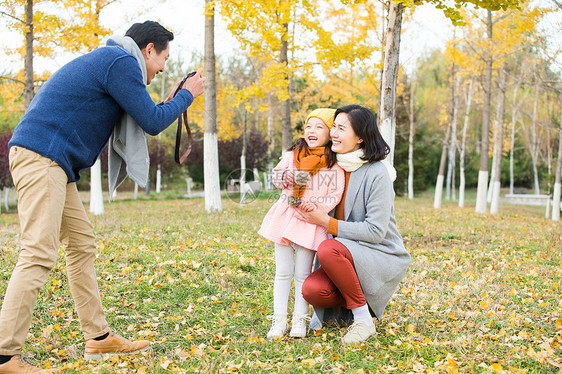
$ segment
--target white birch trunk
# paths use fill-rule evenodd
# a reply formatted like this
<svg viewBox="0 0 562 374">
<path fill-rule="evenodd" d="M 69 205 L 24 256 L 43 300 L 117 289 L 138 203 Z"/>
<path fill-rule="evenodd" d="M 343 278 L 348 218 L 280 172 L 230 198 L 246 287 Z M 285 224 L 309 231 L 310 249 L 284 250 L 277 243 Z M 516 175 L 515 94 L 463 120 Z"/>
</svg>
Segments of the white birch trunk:
<svg viewBox="0 0 562 374">
<path fill-rule="evenodd" d="M 274 119 L 273 104 L 272 95 L 270 92 L 268 95 L 268 106 L 267 129 L 267 134 L 269 143 L 268 150 L 268 159 L 267 166 L 266 175 L 264 179 L 264 186 L 266 191 L 270 191 L 273 189 L 272 180 L 271 176 L 273 167 L 273 159 L 272 161 L 274 146 Z"/>
<path fill-rule="evenodd" d="M 486 213 L 487 208 L 486 193 L 488 181 L 488 170 L 484 171 L 480 170 L 478 176 L 478 185 L 476 205 L 475 209 L 476 213 Z"/>
<path fill-rule="evenodd" d="M 460 76 L 455 76 L 454 66 L 453 65 L 452 82 L 451 81 L 452 88 L 451 90 L 452 100 L 451 138 L 448 150 L 449 153 L 448 158 L 448 167 L 446 183 L 446 200 L 451 200 L 451 192 L 453 189 L 453 200 L 454 198 L 454 179 L 453 175 L 456 168 L 455 161 L 456 163 L 456 140 L 458 112 L 458 102 L 457 95 L 458 87 L 460 80 Z"/>
<path fill-rule="evenodd" d="M 282 137 L 281 144 L 284 151 L 290 148 L 292 144 L 291 112 L 291 103 L 290 78 L 288 72 L 288 33 L 289 35 L 288 23 L 283 23 L 283 35 L 281 39 L 280 58 L 280 62 L 283 67 L 287 69 L 287 73 L 284 78 L 286 81 L 287 99 L 282 101 L 281 106 L 282 128 Z"/>
<path fill-rule="evenodd" d="M 462 133 L 461 149 L 460 154 L 459 160 L 460 164 L 460 174 L 459 197 L 459 207 L 464 207 L 465 197 L 465 160 L 466 142 L 467 132 L 469 120 L 470 110 L 472 99 L 473 78 L 471 78 L 468 89 L 466 107 L 465 115 Z"/>
<path fill-rule="evenodd" d="M 451 127 L 449 126 L 446 133 L 445 139 L 443 143 L 443 148 L 440 163 L 438 175 L 436 183 L 434 199 L 434 208 L 437 209 L 441 208 L 442 204 L 443 186 L 445 175 L 445 170 L 447 155 L 447 147 L 449 142 L 449 138 L 451 130 Z"/>
<path fill-rule="evenodd" d="M 135 183 L 134 188 L 134 200 L 137 200 L 138 198 L 138 193 L 139 187 L 137 183 Z"/>
<path fill-rule="evenodd" d="M 204 68 L 207 79 L 204 95 L 204 182 L 205 208 L 208 213 L 222 211 L 219 168 L 218 145 L 218 139 L 216 121 L 216 74 L 214 40 L 214 8 L 212 14 L 205 15 L 205 45 Z M 210 5 L 212 0 L 205 0 L 206 5 Z"/>
<path fill-rule="evenodd" d="M 512 104 L 511 126 L 510 149 L 510 182 L 509 193 L 512 194 L 514 193 L 514 155 L 516 127 L 517 109 L 515 106 L 516 99 L 519 86 L 519 81 L 513 91 Z"/>
<path fill-rule="evenodd" d="M 409 137 L 408 160 L 408 199 L 413 200 L 414 198 L 414 163 L 413 159 L 414 149 L 415 127 L 415 101 L 414 97 L 415 89 L 415 81 L 412 80 L 410 87 L 409 119 L 410 125 Z"/>
<path fill-rule="evenodd" d="M 24 85 L 23 98 L 24 96 L 24 110 L 27 110 L 34 96 L 34 68 L 33 64 L 34 60 L 34 51 L 33 47 L 34 37 L 34 27 L 35 23 L 33 19 L 34 14 L 33 7 L 35 1 L 31 0 L 25 0 L 25 26 L 25 44 Z"/>
<path fill-rule="evenodd" d="M 493 59 L 492 50 L 489 49 L 485 64 L 485 76 L 483 84 L 484 96 L 483 101 L 482 120 L 480 162 L 476 204 L 475 211 L 477 213 L 486 213 L 487 207 L 487 202 L 488 164 L 489 135 L 490 113 L 492 70 Z M 488 9 L 487 14 L 487 27 L 488 41 L 490 45 L 493 43 L 493 32 L 492 13 Z"/>
<path fill-rule="evenodd" d="M 246 202 L 246 190 L 245 186 L 246 182 L 246 158 L 244 153 L 240 158 L 241 171 L 240 182 L 240 206 L 244 206 Z"/>
<path fill-rule="evenodd" d="M 490 214 L 498 214 L 499 210 L 499 205 L 501 186 L 501 182 L 496 179 L 495 179 L 493 184 L 492 187 L 492 196 L 490 208 Z"/>
<path fill-rule="evenodd" d="M 156 194 L 159 194 L 161 190 L 161 165 L 159 164 L 157 169 L 156 178 Z"/>
<path fill-rule="evenodd" d="M 560 209 L 561 193 L 562 175 L 561 177 L 562 171 L 562 121 L 560 125 L 558 141 L 559 141 L 558 157 L 556 169 L 555 174 L 555 181 L 553 194 L 552 221 L 560 221 Z M 561 121 L 562 119 L 562 105 L 561 107 Z"/>
<path fill-rule="evenodd" d="M 11 188 L 5 187 L 5 192 L 4 203 L 6 211 L 10 210 L 9 209 L 9 196 Z"/>
<path fill-rule="evenodd" d="M 444 180 L 444 175 L 439 174 L 437 179 L 435 192 L 434 199 L 434 208 L 436 209 L 440 209 L 442 205 L 442 196 Z"/>
<path fill-rule="evenodd" d="M 493 191 L 490 209 L 490 214 L 497 214 L 499 211 L 499 206 L 501 183 L 501 166 L 503 150 L 504 123 L 505 111 L 506 81 L 506 67 L 500 68 L 500 75 L 498 84 L 499 90 L 497 117 L 497 146 L 493 147 L 498 151 L 494 158 L 494 168 L 495 174 L 493 187 Z"/>
<path fill-rule="evenodd" d="M 381 133 L 384 139 L 390 147 L 390 152 L 386 159 L 393 165 L 395 137 L 396 117 L 395 111 L 396 105 L 396 85 L 398 73 L 399 61 L 400 37 L 401 30 L 402 16 L 404 5 L 401 3 L 390 2 L 388 20 L 388 26 L 386 30 L 384 50 L 383 67 L 383 71 L 381 79 L 380 120 Z"/>
<path fill-rule="evenodd" d="M 101 177 L 101 162 L 99 157 L 89 171 L 91 172 L 90 179 L 90 206 L 89 208 L 90 212 L 96 215 L 103 214 L 104 212 L 104 208 Z"/>
<path fill-rule="evenodd" d="M 204 183 L 205 205 L 206 212 L 218 212 L 222 211 L 219 168 L 218 151 L 218 138 L 216 133 L 205 132 L 204 137 Z"/>
<path fill-rule="evenodd" d="M 531 130 L 531 157 L 533 169 L 534 181 L 534 186 L 535 194 L 540 194 L 540 188 L 538 176 L 538 170 L 537 166 L 538 162 L 538 153 L 539 147 L 537 133 L 537 120 L 536 122 L 537 114 L 538 97 L 539 85 L 538 87 L 538 80 L 535 85 L 535 95 L 533 107 L 532 121 Z M 537 80 L 537 77 L 534 78 Z"/>
<path fill-rule="evenodd" d="M 498 100 L 496 111 L 496 119 L 493 126 L 493 153 L 492 162 L 491 175 L 488 188 L 487 195 L 487 203 L 491 203 L 492 199 L 493 189 L 493 185 L 496 175 L 496 167 L 495 169 L 496 164 L 498 144 L 498 123 L 497 116 L 499 104 Z"/>
</svg>

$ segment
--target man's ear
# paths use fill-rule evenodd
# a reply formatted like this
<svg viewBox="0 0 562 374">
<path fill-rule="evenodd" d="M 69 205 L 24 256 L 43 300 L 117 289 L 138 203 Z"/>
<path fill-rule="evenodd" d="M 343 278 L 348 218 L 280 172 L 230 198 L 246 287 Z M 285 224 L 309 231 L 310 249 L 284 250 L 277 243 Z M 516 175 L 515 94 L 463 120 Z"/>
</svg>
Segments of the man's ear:
<svg viewBox="0 0 562 374">
<path fill-rule="evenodd" d="M 152 53 L 155 52 L 154 44 L 152 43 L 148 43 L 141 51 L 144 56 L 147 57 Z"/>
</svg>

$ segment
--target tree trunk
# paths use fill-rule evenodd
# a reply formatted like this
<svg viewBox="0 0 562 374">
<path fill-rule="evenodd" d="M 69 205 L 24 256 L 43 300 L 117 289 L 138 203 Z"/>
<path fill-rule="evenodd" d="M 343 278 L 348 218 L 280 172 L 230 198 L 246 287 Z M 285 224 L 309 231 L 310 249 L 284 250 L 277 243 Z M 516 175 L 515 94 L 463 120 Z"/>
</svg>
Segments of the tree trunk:
<svg viewBox="0 0 562 374">
<path fill-rule="evenodd" d="M 488 193 L 486 201 L 491 204 L 492 198 L 493 189 L 492 187 L 496 178 L 496 160 L 498 152 L 498 115 L 500 108 L 500 101 L 498 100 L 496 104 L 496 118 L 494 121 L 494 136 L 492 158 L 492 171 L 490 177 L 490 182 L 488 185 Z"/>
<path fill-rule="evenodd" d="M 531 156 L 533 169 L 534 181 L 534 190 L 536 195 L 540 194 L 540 189 L 538 175 L 538 170 L 537 166 L 538 162 L 538 155 L 539 147 L 537 133 L 537 120 L 536 122 L 537 114 L 538 96 L 539 87 L 538 82 L 538 78 L 535 74 L 535 96 L 534 100 L 533 109 L 531 131 Z"/>
<path fill-rule="evenodd" d="M 158 149 L 157 153 L 158 155 L 158 159 L 156 179 L 156 194 L 159 194 L 161 191 L 161 180 L 162 176 L 161 167 L 161 163 L 162 159 L 161 158 L 162 138 L 162 134 L 160 132 L 158 135 Z M 161 100 L 165 100 L 165 89 L 166 75 L 165 71 L 162 73 L 162 77 L 161 92 L 160 96 Z"/>
<path fill-rule="evenodd" d="M 266 181 L 264 183 L 266 191 L 270 191 L 273 189 L 272 180 L 273 161 L 274 141 L 274 121 L 273 102 L 272 95 L 270 92 L 268 95 L 268 106 L 267 129 L 267 135 L 269 144 L 268 148 L 267 159 Z"/>
<path fill-rule="evenodd" d="M 104 214 L 104 209 L 103 196 L 101 178 L 101 162 L 99 157 L 94 164 L 90 169 L 91 176 L 90 179 L 90 204 L 89 211 L 95 215 Z"/>
<path fill-rule="evenodd" d="M 25 77 L 24 94 L 24 110 L 27 110 L 34 96 L 34 82 L 33 59 L 33 45 L 34 35 L 33 12 L 33 0 L 27 0 L 25 8 L 25 21 L 26 25 L 25 42 L 25 62 L 24 73 Z"/>
<path fill-rule="evenodd" d="M 9 209 L 9 198 L 10 188 L 8 187 L 4 187 L 4 191 L 5 195 L 4 198 L 4 203 L 6 211 L 10 210 Z"/>
<path fill-rule="evenodd" d="M 514 194 L 514 156 L 515 142 L 515 138 L 516 130 L 515 132 L 517 113 L 517 108 L 515 105 L 517 94 L 518 89 L 520 84 L 519 80 L 514 89 L 513 94 L 512 105 L 511 126 L 510 149 L 510 181 L 509 194 Z"/>
<path fill-rule="evenodd" d="M 498 128 L 497 143 L 497 154 L 494 161 L 495 163 L 494 167 L 495 173 L 494 182 L 492 188 L 492 199 L 490 209 L 490 214 L 497 214 L 499 210 L 499 205 L 501 182 L 501 165 L 503 150 L 504 122 L 505 112 L 506 82 L 506 66 L 500 69 L 500 73 L 498 86 L 499 88 L 499 97 L 498 99 L 499 103 L 497 115 L 497 124 Z"/>
<path fill-rule="evenodd" d="M 456 75 L 455 64 L 453 64 L 451 74 L 451 137 L 448 150 L 448 168 L 446 182 L 446 200 L 451 200 L 451 192 L 452 190 L 453 199 L 455 199 L 454 186 L 454 174 L 456 167 L 455 163 L 456 159 L 456 140 L 458 112 L 458 101 L 457 94 L 460 77 Z"/>
<path fill-rule="evenodd" d="M 282 36 L 280 54 L 280 62 L 287 70 L 285 77 L 287 88 L 287 93 L 288 97 L 287 100 L 283 100 L 281 103 L 282 119 L 282 146 L 283 152 L 290 148 L 292 144 L 291 121 L 290 83 L 290 78 L 288 72 L 288 24 L 286 23 L 282 26 L 284 26 L 284 35 Z"/>
<path fill-rule="evenodd" d="M 482 133 L 480 159 L 480 166 L 478 180 L 477 197 L 475 211 L 477 213 L 486 213 L 487 207 L 487 203 L 486 199 L 487 195 L 488 171 L 488 164 L 489 134 L 490 112 L 492 73 L 492 69 L 493 57 L 491 48 L 493 41 L 493 34 L 492 13 L 489 9 L 487 12 L 487 30 L 489 43 L 488 54 L 486 58 L 485 77 L 483 84 L 484 96 L 483 100 Z"/>
<path fill-rule="evenodd" d="M 240 182 L 240 206 L 244 206 L 246 202 L 246 187 L 245 189 L 247 171 L 246 162 L 247 140 L 246 136 L 247 128 L 247 112 L 245 109 L 244 114 L 243 126 L 242 141 L 242 150 L 240 160 L 240 167 L 241 171 Z"/>
<path fill-rule="evenodd" d="M 410 126 L 409 137 L 408 160 L 409 173 L 408 174 L 408 199 L 413 200 L 414 198 L 414 165 L 413 158 L 414 148 L 415 126 L 415 102 L 414 98 L 415 90 L 415 82 L 413 79 L 410 86 L 410 91 L 409 114 L 408 112 Z"/>
<path fill-rule="evenodd" d="M 380 126 L 381 133 L 384 139 L 390 148 L 390 153 L 386 159 L 393 165 L 395 139 L 396 117 L 396 86 L 399 64 L 399 57 L 401 26 L 404 7 L 403 3 L 396 3 L 391 1 L 389 7 L 388 26 L 386 32 L 385 39 L 383 67 L 383 71 L 381 79 Z"/>
<path fill-rule="evenodd" d="M 465 115 L 463 128 L 462 135 L 461 148 L 459 160 L 460 164 L 460 174 L 459 197 L 459 207 L 464 207 L 465 183 L 465 162 L 466 140 L 467 132 L 469 120 L 470 110 L 472 100 L 473 78 L 471 78 L 468 89 Z"/>
<path fill-rule="evenodd" d="M 205 46 L 204 67 L 206 78 L 206 88 L 204 94 L 204 182 L 205 208 L 207 212 L 218 212 L 222 211 L 219 171 L 218 146 L 218 142 L 216 122 L 216 72 L 214 42 L 214 8 L 207 9 L 205 17 Z M 212 0 L 205 0 L 206 7 L 212 7 Z"/>
<path fill-rule="evenodd" d="M 445 139 L 443 143 L 443 148 L 441 157 L 439 170 L 436 184 L 434 200 L 434 208 L 437 209 L 441 208 L 442 200 L 443 185 L 445 172 L 445 168 L 447 159 L 447 148 L 449 143 L 449 139 L 451 131 L 451 127 L 449 125 L 447 128 L 446 135 Z"/>
<path fill-rule="evenodd" d="M 555 174 L 555 181 L 553 194 L 552 221 L 560 221 L 560 212 L 561 190 L 561 185 L 562 163 L 562 100 L 561 102 L 561 114 L 560 112 L 561 119 L 559 131 L 559 135 L 558 139 L 559 143 L 558 156 L 557 164 Z"/>
</svg>

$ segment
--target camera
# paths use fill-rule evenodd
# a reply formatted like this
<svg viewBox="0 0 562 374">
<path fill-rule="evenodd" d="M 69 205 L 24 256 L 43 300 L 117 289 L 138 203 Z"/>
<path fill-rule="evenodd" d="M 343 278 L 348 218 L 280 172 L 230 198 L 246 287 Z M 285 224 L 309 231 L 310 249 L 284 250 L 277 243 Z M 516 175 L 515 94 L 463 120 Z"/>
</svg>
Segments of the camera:
<svg viewBox="0 0 562 374">
<path fill-rule="evenodd" d="M 186 80 L 196 74 L 196 71 L 192 71 L 190 72 L 184 76 L 181 82 L 180 87 L 182 87 Z"/>
</svg>

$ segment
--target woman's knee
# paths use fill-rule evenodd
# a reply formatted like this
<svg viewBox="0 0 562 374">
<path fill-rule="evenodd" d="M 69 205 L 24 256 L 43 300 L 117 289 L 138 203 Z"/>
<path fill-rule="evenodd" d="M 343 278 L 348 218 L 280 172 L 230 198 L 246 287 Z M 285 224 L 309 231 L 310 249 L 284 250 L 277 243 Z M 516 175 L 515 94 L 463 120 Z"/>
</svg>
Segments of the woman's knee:
<svg viewBox="0 0 562 374">
<path fill-rule="evenodd" d="M 314 301 L 316 300 L 321 293 L 323 287 L 319 287 L 319 284 L 309 277 L 304 280 L 301 291 L 303 298 L 309 303 L 313 305 L 315 305 Z"/>
<path fill-rule="evenodd" d="M 334 259 L 340 260 L 342 256 L 340 249 L 341 244 L 337 240 L 333 239 L 327 239 L 320 244 L 317 251 L 318 260 L 323 267 L 330 264 Z"/>
</svg>

